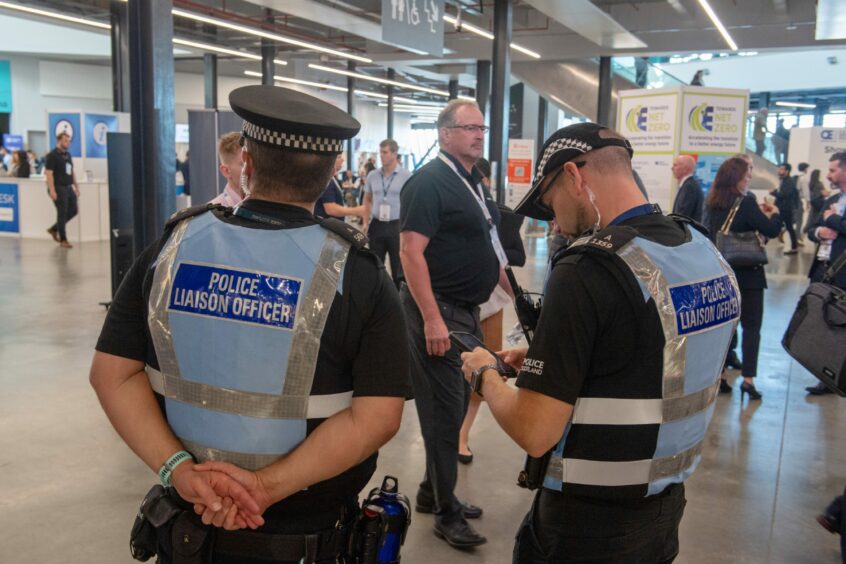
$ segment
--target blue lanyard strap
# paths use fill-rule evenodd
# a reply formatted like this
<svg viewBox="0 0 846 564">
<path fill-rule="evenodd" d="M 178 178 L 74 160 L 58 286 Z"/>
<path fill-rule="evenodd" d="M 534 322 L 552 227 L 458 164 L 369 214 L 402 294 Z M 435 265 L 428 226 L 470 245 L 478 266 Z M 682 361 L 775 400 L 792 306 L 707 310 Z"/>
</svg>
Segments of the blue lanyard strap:
<svg viewBox="0 0 846 564">
<path fill-rule="evenodd" d="M 609 225 L 617 225 L 629 219 L 634 217 L 656 213 L 662 213 L 659 206 L 655 204 L 648 203 L 646 204 L 640 205 L 630 209 L 616 217 Z"/>
<path fill-rule="evenodd" d="M 285 227 L 289 224 L 285 222 L 263 214 L 246 209 L 239 205 L 234 208 L 232 212 L 232 215 L 267 225 L 277 227 Z"/>
<path fill-rule="evenodd" d="M 386 188 L 384 175 L 381 171 L 379 175 L 380 176 L 382 185 L 383 193 L 383 200 L 386 199 L 394 178 L 397 173 L 396 169 L 391 175 Z"/>
</svg>

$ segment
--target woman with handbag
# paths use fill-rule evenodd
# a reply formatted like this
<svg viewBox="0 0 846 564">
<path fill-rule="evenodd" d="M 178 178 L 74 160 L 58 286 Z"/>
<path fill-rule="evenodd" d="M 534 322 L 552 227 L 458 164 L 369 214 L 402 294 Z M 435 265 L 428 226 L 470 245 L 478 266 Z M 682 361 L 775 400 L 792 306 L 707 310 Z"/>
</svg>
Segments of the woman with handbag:
<svg viewBox="0 0 846 564">
<path fill-rule="evenodd" d="M 767 286 L 764 266 L 768 260 L 760 236 L 772 238 L 779 234 L 782 224 L 778 208 L 768 202 L 758 205 L 753 195 L 747 193 L 751 174 L 750 164 L 742 158 L 731 158 L 722 163 L 706 199 L 706 223 L 713 241 L 735 272 L 741 293 L 742 369 L 741 400 L 746 393 L 752 400 L 760 400 L 762 396 L 755 386 L 764 302 L 764 290 Z M 721 393 L 729 393 L 731 389 L 723 377 L 720 387 Z"/>
</svg>

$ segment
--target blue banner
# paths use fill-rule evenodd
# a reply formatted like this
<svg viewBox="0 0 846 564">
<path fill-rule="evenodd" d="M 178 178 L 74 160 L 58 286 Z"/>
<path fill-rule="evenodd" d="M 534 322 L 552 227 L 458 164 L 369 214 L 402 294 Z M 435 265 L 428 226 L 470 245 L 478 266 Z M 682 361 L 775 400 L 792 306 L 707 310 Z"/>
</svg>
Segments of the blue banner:
<svg viewBox="0 0 846 564">
<path fill-rule="evenodd" d="M 4 133 L 2 137 L 2 144 L 7 150 L 12 151 L 23 150 L 24 147 L 23 136 Z"/>
<path fill-rule="evenodd" d="M 293 329 L 303 281 L 279 275 L 232 269 L 224 267 L 192 263 L 181 263 L 177 270 L 169 300 L 168 310 L 286 329 Z"/>
<path fill-rule="evenodd" d="M 85 127 L 86 135 L 85 152 L 87 158 L 107 158 L 107 132 L 118 132 L 118 120 L 116 115 L 85 114 Z"/>
<path fill-rule="evenodd" d="M 19 233 L 18 184 L 0 184 L 0 232 L 4 232 Z"/>
<path fill-rule="evenodd" d="M 709 280 L 670 288 L 670 294 L 676 314 L 677 326 L 677 331 L 680 336 L 704 330 L 738 319 L 740 314 L 740 303 L 736 287 L 731 282 L 731 278 L 727 275 L 722 277 Z"/>
<path fill-rule="evenodd" d="M 13 108 L 12 103 L 12 87 L 10 61 L 6 60 L 0 60 L 0 113 L 11 113 Z"/>
<path fill-rule="evenodd" d="M 49 126 L 48 133 L 51 137 L 51 143 L 55 143 L 55 136 L 62 132 L 67 133 L 70 137 L 71 141 L 68 151 L 72 157 L 82 157 L 81 142 L 81 138 L 80 113 L 48 113 L 48 119 Z"/>
</svg>

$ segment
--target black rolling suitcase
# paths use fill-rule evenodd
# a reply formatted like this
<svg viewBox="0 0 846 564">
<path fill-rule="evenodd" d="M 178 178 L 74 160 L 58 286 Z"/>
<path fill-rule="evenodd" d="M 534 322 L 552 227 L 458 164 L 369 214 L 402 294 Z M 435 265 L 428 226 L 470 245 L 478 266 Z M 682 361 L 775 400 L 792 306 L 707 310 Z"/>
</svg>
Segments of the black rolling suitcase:
<svg viewBox="0 0 846 564">
<path fill-rule="evenodd" d="M 834 276 L 846 263 L 846 251 L 829 268 L 822 282 L 812 283 L 800 299 L 782 341 L 782 345 L 789 354 L 817 378 L 842 397 L 846 397 L 846 291 L 833 285 Z"/>
</svg>

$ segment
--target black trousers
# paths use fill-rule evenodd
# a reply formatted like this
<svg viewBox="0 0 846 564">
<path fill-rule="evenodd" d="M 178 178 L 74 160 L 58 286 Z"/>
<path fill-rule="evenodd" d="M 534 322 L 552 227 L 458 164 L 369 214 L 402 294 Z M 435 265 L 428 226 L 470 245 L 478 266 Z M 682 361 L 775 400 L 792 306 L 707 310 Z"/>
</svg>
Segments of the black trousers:
<svg viewBox="0 0 846 564">
<path fill-rule="evenodd" d="M 842 495 L 838 496 L 830 503 L 825 512 L 828 517 L 833 519 L 840 535 L 841 551 L 841 557 L 843 564 L 846 564 L 846 487 Z"/>
<path fill-rule="evenodd" d="M 388 254 L 392 279 L 397 285 L 400 278 L 401 266 L 399 253 L 400 249 L 400 233 L 399 220 L 384 222 L 374 219 L 370 223 L 368 234 L 371 251 L 385 264 L 385 254 Z"/>
<path fill-rule="evenodd" d="M 470 389 L 460 370 L 461 364 L 459 353 L 453 346 L 444 357 L 427 355 L 423 320 L 418 308 L 406 285 L 402 284 L 400 293 L 406 317 L 411 355 L 411 376 L 417 410 L 423 436 L 426 455 L 426 473 L 420 487 L 424 494 L 434 493 L 437 520 L 449 521 L 461 517 L 461 510 L 454 493 L 457 477 L 457 463 L 459 434 L 470 397 Z M 450 331 L 465 331 L 482 338 L 478 307 L 470 309 L 438 301 L 441 316 Z"/>
<path fill-rule="evenodd" d="M 741 289 L 741 306 L 740 325 L 742 329 L 742 359 L 743 365 L 742 376 L 756 378 L 760 343 L 760 331 L 763 317 L 764 297 L 764 289 Z"/>
<path fill-rule="evenodd" d="M 57 197 L 54 203 L 57 211 L 57 222 L 49 229 L 57 231 L 61 241 L 67 241 L 66 228 L 66 223 L 78 214 L 78 203 L 76 194 L 71 186 L 55 186 Z"/>
<path fill-rule="evenodd" d="M 791 244 L 791 250 L 797 250 L 797 236 L 795 228 L 795 221 L 794 217 L 792 213 L 781 216 L 783 221 L 787 232 L 790 238 Z"/>
<path fill-rule="evenodd" d="M 513 555 L 513 564 L 605 563 L 626 564 L 662 564 L 672 562 L 679 553 L 678 530 L 686 504 L 683 484 L 673 484 L 658 495 L 640 499 L 608 500 L 569 495 L 542 488 L 537 495 L 517 534 Z"/>
</svg>

